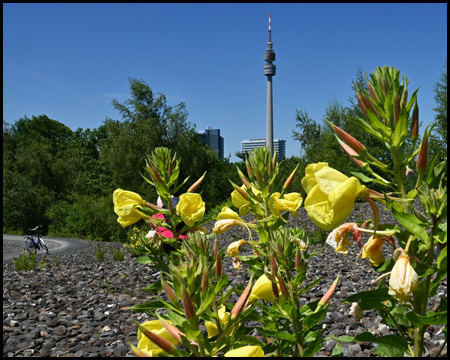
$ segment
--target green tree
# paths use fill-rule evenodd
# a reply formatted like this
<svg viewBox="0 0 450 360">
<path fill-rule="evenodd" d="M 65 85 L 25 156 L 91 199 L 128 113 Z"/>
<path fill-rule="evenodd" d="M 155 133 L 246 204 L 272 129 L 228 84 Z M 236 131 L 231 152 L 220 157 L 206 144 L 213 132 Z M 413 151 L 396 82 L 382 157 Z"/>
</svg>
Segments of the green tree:
<svg viewBox="0 0 450 360">
<path fill-rule="evenodd" d="M 447 86 L 447 61 L 445 59 L 444 68 L 439 79 L 435 84 L 433 89 L 435 93 L 434 98 L 436 102 L 436 107 L 432 109 L 436 112 L 435 118 L 436 126 L 432 136 L 432 141 L 430 141 L 430 151 L 432 155 L 438 155 L 441 159 L 447 156 Z"/>
</svg>

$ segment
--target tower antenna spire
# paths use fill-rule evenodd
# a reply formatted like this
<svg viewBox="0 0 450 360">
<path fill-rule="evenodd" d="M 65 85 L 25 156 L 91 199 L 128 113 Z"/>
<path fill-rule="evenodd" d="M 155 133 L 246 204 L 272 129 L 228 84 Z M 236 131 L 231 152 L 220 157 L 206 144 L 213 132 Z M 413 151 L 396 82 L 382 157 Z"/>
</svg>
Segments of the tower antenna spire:
<svg viewBox="0 0 450 360">
<path fill-rule="evenodd" d="M 269 40 L 267 41 L 271 42 L 271 14 L 269 14 Z"/>
</svg>

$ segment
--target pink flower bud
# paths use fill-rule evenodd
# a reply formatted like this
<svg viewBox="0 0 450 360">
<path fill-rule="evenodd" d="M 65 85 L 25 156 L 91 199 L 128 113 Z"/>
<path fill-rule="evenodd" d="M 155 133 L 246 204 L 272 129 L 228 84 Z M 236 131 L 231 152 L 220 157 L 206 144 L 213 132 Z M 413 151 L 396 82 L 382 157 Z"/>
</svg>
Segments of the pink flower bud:
<svg viewBox="0 0 450 360">
<path fill-rule="evenodd" d="M 169 341 L 162 337 L 147 329 L 143 326 L 133 319 L 134 323 L 138 326 L 139 330 L 151 341 L 167 353 L 172 354 L 177 352 L 176 347 Z"/>
<path fill-rule="evenodd" d="M 364 145 L 357 140 L 352 136 L 340 128 L 333 124 L 327 121 L 332 127 L 333 131 L 349 146 L 358 154 L 356 155 L 360 155 L 364 153 L 366 149 Z"/>
<path fill-rule="evenodd" d="M 182 296 L 183 304 L 185 312 L 186 318 L 188 320 L 195 318 L 195 311 L 193 306 L 192 301 L 188 293 L 186 288 L 182 285 L 181 292 L 182 290 Z"/>
<path fill-rule="evenodd" d="M 247 286 L 244 290 L 240 297 L 233 308 L 230 314 L 230 320 L 233 320 L 239 317 L 242 312 L 250 294 L 251 287 L 252 283 L 252 279 L 251 278 Z"/>
<path fill-rule="evenodd" d="M 197 188 L 202 182 L 206 174 L 206 170 L 203 175 L 192 185 L 191 186 L 187 191 L 188 192 L 194 192 Z"/>
</svg>

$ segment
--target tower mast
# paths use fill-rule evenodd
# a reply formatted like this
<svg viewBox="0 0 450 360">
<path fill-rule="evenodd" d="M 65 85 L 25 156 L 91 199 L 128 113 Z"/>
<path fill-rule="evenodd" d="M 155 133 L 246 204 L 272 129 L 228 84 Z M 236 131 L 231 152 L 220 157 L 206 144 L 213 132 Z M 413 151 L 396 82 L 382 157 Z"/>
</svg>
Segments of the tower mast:
<svg viewBox="0 0 450 360">
<path fill-rule="evenodd" d="M 271 40 L 271 14 L 269 14 L 269 37 L 265 54 L 265 61 L 268 63 L 264 65 L 264 73 L 267 77 L 267 106 L 266 129 L 266 144 L 269 148 L 270 153 L 273 154 L 273 105 L 272 82 L 272 77 L 275 76 L 276 71 L 276 67 L 273 63 L 275 60 L 275 53 L 272 48 L 273 44 Z"/>
</svg>

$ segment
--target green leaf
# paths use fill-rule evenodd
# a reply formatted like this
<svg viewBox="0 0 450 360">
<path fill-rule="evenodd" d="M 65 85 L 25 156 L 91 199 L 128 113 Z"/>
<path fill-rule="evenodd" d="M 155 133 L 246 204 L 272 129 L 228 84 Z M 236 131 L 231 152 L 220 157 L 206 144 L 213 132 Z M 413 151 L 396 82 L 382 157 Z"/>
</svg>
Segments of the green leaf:
<svg viewBox="0 0 450 360">
<path fill-rule="evenodd" d="M 381 180 L 382 179 L 374 179 L 367 176 L 363 173 L 359 172 L 349 172 L 353 175 L 362 181 L 366 183 L 370 183 L 369 182 L 381 184 L 385 186 L 391 186 L 392 188 L 392 184 L 390 182 Z"/>
<path fill-rule="evenodd" d="M 323 340 L 321 334 L 327 329 L 321 329 L 314 335 L 316 335 L 314 339 L 309 343 L 308 343 L 303 355 L 303 357 L 313 357 L 322 347 Z"/>
<path fill-rule="evenodd" d="M 351 296 L 341 301 L 345 303 L 350 303 L 357 302 L 361 308 L 365 310 L 381 309 L 385 309 L 383 302 L 387 300 L 391 300 L 392 296 L 388 294 L 389 289 L 385 288 L 380 288 L 375 290 L 362 292 Z"/>
<path fill-rule="evenodd" d="M 375 350 L 374 349 L 374 354 L 379 356 L 382 357 L 390 357 L 395 358 L 400 357 L 404 357 L 404 351 L 400 349 L 392 348 L 394 347 L 383 344 L 379 344 Z"/>
<path fill-rule="evenodd" d="M 438 313 L 434 313 L 433 311 L 429 311 L 427 315 L 425 316 L 419 315 L 415 312 L 411 312 L 406 315 L 406 318 L 415 326 L 430 325 L 434 325 L 447 324 L 447 311 L 440 312 Z"/>
<path fill-rule="evenodd" d="M 392 145 L 390 146 L 394 149 L 396 149 L 400 148 L 406 139 L 408 132 L 408 115 L 405 107 L 403 107 L 399 117 L 399 119 L 394 132 L 392 140 Z"/>
<path fill-rule="evenodd" d="M 392 206 L 392 214 L 396 219 L 405 229 L 409 231 L 415 235 L 423 241 L 426 245 L 430 245 L 430 240 L 425 230 L 422 226 L 423 223 L 415 216 L 411 214 L 407 214 L 403 212 L 398 211 Z"/>
<path fill-rule="evenodd" d="M 267 336 L 271 336 L 275 338 L 287 340 L 292 342 L 296 342 L 296 339 L 294 334 L 289 333 L 285 332 L 275 331 L 260 327 L 257 328 L 258 332 L 262 333 L 262 334 Z"/>
<path fill-rule="evenodd" d="M 343 356 L 343 352 L 342 343 L 339 341 L 338 340 L 331 354 L 332 357 L 341 357 Z"/>
<path fill-rule="evenodd" d="M 374 130 L 378 131 L 382 136 L 382 141 L 384 142 L 389 141 L 392 137 L 392 133 L 391 129 L 386 126 L 379 120 L 378 116 L 369 109 L 366 109 L 366 114 L 367 118 Z"/>
<path fill-rule="evenodd" d="M 377 338 L 369 332 L 365 332 L 360 334 L 355 337 L 347 336 L 343 336 L 338 338 L 332 335 L 330 337 L 343 342 L 369 342 L 387 345 L 403 351 L 407 353 L 408 345 L 403 338 L 399 335 L 389 335 Z"/>
<path fill-rule="evenodd" d="M 446 270 L 447 268 L 447 247 L 443 248 L 445 249 L 442 249 L 437 260 L 437 269 L 440 270 Z"/>
<path fill-rule="evenodd" d="M 367 122 L 360 118 L 350 118 L 351 121 L 363 131 L 372 135 L 376 138 L 381 141 L 383 141 L 383 138 L 380 133 L 374 130 Z"/>
</svg>

